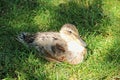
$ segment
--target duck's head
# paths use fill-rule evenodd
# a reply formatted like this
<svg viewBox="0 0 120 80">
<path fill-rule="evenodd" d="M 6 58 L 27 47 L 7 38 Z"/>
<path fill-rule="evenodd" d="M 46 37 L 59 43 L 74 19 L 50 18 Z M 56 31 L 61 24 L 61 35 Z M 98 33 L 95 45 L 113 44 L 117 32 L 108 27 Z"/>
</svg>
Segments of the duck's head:
<svg viewBox="0 0 120 80">
<path fill-rule="evenodd" d="M 67 42 L 71 41 L 75 41 L 82 46 L 84 46 L 85 48 L 86 44 L 81 38 L 80 39 L 79 33 L 76 27 L 77 26 L 75 26 L 71 24 L 64 24 L 61 29 L 60 32 L 60 33 L 63 39 L 64 38 Z"/>
</svg>

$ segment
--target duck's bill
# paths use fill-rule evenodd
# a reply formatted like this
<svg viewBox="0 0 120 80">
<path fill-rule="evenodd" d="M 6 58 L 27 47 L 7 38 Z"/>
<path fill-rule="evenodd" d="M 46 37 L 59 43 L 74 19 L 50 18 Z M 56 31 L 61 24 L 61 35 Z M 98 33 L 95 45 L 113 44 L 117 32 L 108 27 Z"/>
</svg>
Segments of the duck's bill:
<svg viewBox="0 0 120 80">
<path fill-rule="evenodd" d="M 79 37 L 79 41 L 82 46 L 85 47 L 88 45 Z"/>
</svg>

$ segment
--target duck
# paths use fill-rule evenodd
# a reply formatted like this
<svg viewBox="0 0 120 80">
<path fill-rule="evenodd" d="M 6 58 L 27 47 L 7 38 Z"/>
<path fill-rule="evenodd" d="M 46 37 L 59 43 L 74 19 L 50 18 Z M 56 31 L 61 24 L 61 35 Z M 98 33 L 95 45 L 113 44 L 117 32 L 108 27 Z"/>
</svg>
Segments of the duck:
<svg viewBox="0 0 120 80">
<path fill-rule="evenodd" d="M 65 62 L 71 64 L 78 64 L 82 62 L 83 62 L 84 59 L 86 54 L 87 54 L 86 44 L 79 35 L 78 29 L 77 29 L 75 25 L 67 23 L 68 24 L 64 24 L 61 28 L 59 32 L 38 32 L 34 33 L 22 32 L 17 36 L 17 40 L 22 43 L 30 47 L 32 46 L 33 47 L 39 52 L 40 56 L 41 56 L 45 59 L 49 61 L 56 62 Z"/>
</svg>

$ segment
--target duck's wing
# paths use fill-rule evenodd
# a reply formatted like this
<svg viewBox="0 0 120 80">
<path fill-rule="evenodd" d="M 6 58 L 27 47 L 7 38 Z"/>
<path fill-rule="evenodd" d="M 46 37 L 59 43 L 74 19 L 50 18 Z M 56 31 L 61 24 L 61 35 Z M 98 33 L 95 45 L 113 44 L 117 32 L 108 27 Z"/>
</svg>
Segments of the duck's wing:
<svg viewBox="0 0 120 80">
<path fill-rule="evenodd" d="M 63 46 L 59 44 L 56 44 L 51 46 L 51 50 L 47 49 L 46 48 L 45 46 L 44 51 L 44 55 L 43 53 L 44 58 L 48 60 L 48 61 L 52 61 L 57 62 L 66 61 L 65 51 L 66 51 L 64 47 Z"/>
<path fill-rule="evenodd" d="M 79 37 L 79 40 L 82 46 L 85 47 L 88 45 Z"/>
<path fill-rule="evenodd" d="M 23 32 L 25 33 L 20 33 L 22 34 L 18 35 L 18 40 L 23 43 L 27 44 L 28 46 L 32 46 L 36 48 L 36 49 L 42 53 L 41 55 L 43 56 L 48 60 L 49 60 L 64 61 L 65 59 L 66 54 L 67 46 L 66 42 L 60 37 L 59 33 L 55 32 L 45 32 L 41 33 L 39 32 L 35 34 L 31 34 L 27 33 Z"/>
<path fill-rule="evenodd" d="M 64 61 L 65 59 L 65 57 L 67 49 L 67 45 L 65 41 L 60 37 L 59 33 L 55 32 L 48 32 L 44 33 L 37 33 L 36 39 L 34 41 L 34 45 L 37 45 L 35 46 L 39 48 L 37 48 L 40 52 L 42 49 L 42 53 L 45 53 L 43 55 L 48 58 L 52 58 L 58 61 Z"/>
</svg>

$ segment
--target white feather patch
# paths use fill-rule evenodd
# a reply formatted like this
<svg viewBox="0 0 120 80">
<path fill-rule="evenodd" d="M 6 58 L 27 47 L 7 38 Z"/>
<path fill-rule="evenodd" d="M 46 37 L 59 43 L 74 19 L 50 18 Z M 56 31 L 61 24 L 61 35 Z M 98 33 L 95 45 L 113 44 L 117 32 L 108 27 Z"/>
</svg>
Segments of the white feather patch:
<svg viewBox="0 0 120 80">
<path fill-rule="evenodd" d="M 84 49 L 84 47 L 80 45 L 76 42 L 75 41 L 71 41 L 69 42 L 68 43 L 68 50 L 70 51 L 76 55 L 79 53 L 83 53 L 82 52 Z"/>
</svg>

